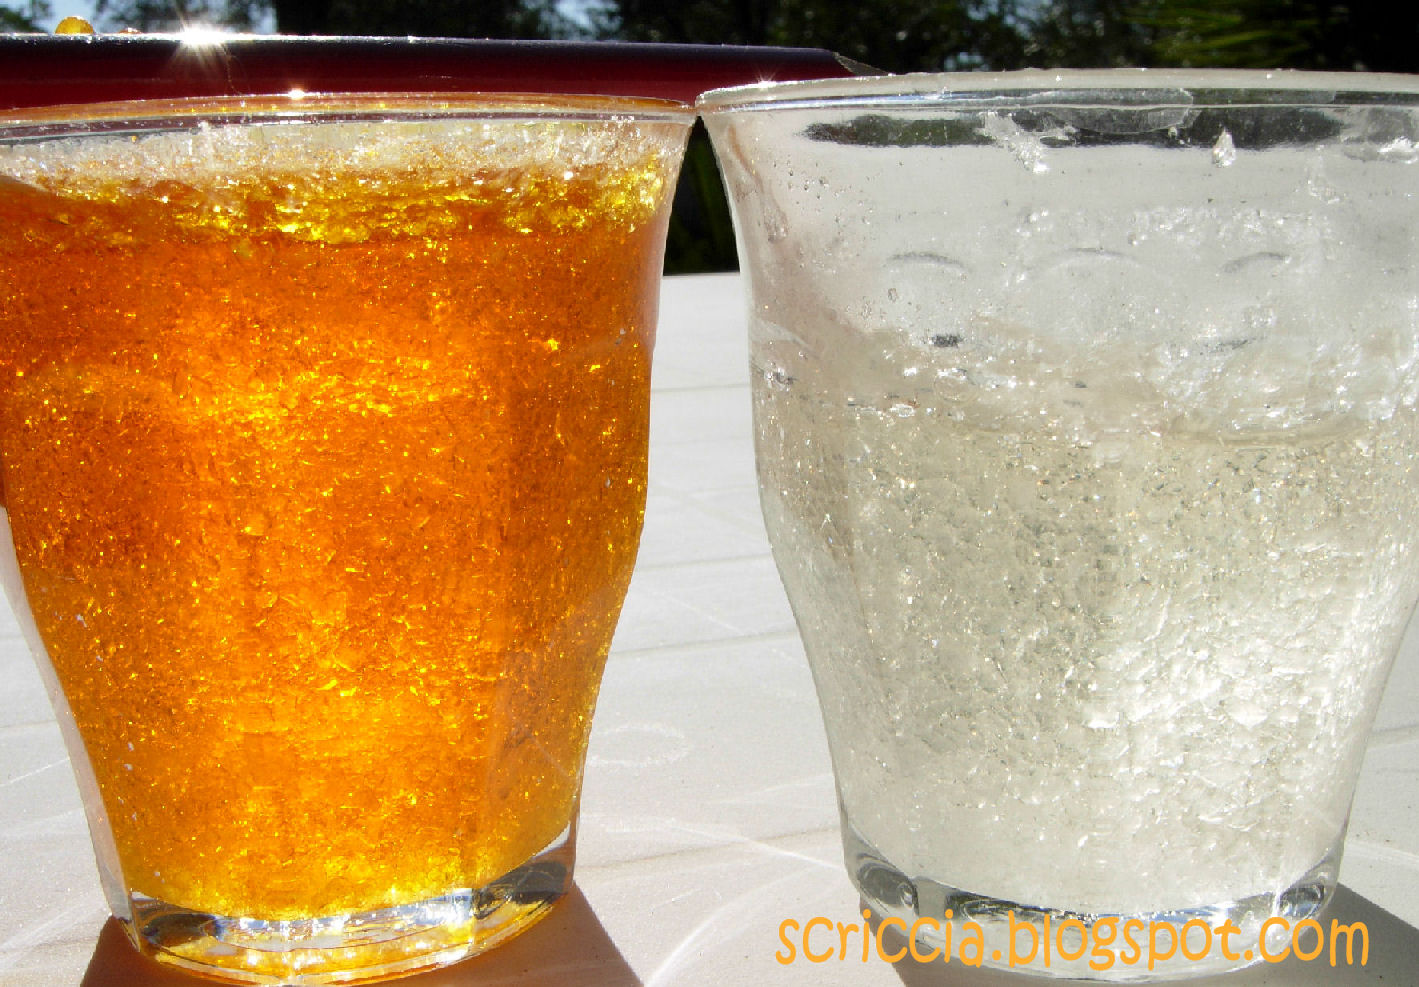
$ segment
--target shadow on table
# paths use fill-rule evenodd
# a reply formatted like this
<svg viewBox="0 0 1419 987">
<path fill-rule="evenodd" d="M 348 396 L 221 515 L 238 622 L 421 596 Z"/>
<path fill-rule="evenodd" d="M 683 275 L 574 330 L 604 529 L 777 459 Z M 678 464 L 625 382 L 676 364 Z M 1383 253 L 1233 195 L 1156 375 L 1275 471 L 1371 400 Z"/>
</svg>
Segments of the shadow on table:
<svg viewBox="0 0 1419 987">
<path fill-rule="evenodd" d="M 574 887 L 547 917 L 522 934 L 486 954 L 464 962 L 397 981 L 401 987 L 485 987 L 516 984 L 520 987 L 558 987 L 568 984 L 595 984 L 607 987 L 640 987 L 640 982 L 609 937 L 579 889 Z M 134 951 L 117 920 L 110 918 L 103 929 L 80 987 L 210 987 L 211 983 L 160 965 Z"/>
<path fill-rule="evenodd" d="M 1343 942 L 1338 952 L 1339 966 L 1330 966 L 1328 951 L 1308 962 L 1291 957 L 1276 964 L 1261 963 L 1235 973 L 1180 981 L 1188 987 L 1363 987 L 1380 984 L 1390 987 L 1416 982 L 1416 959 L 1419 955 L 1419 930 L 1341 885 L 1319 922 L 1329 931 L 1331 918 L 1345 925 L 1362 922 L 1368 931 L 1369 950 L 1366 965 L 1360 966 L 1360 952 L 1357 941 L 1353 967 L 1345 965 Z M 1037 976 L 962 966 L 953 959 L 951 963 L 926 964 L 907 960 L 893 965 L 904 987 L 1032 987 L 1050 982 Z M 905 944 L 905 938 L 890 927 L 883 936 L 884 950 L 892 954 Z M 1085 983 L 1071 980 L 1064 983 Z"/>
</svg>

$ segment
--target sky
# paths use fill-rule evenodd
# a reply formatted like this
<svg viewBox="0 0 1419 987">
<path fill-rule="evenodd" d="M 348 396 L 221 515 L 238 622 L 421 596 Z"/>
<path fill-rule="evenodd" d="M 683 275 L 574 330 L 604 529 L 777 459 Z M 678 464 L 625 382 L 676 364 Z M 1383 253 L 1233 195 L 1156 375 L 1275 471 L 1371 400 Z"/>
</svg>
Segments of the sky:
<svg viewBox="0 0 1419 987">
<path fill-rule="evenodd" d="M 95 17 L 91 0 L 55 0 L 51 3 L 55 14 L 49 18 L 40 20 L 40 26 L 50 31 L 66 16 L 78 16 L 92 22 Z"/>
</svg>

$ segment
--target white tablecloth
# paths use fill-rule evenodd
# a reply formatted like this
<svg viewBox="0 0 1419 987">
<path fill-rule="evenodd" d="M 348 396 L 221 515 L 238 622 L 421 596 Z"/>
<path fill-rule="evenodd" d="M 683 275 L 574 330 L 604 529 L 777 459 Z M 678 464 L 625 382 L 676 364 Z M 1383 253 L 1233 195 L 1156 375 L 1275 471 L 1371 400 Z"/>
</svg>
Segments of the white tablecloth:
<svg viewBox="0 0 1419 987">
<path fill-rule="evenodd" d="M 861 922 L 858 900 L 842 864 L 829 759 L 808 671 L 760 521 L 753 468 L 742 284 L 735 275 L 670 278 L 665 283 L 655 369 L 649 502 L 638 566 L 605 677 L 586 771 L 575 894 L 529 933 L 483 958 L 407 981 L 412 985 L 828 985 L 1027 985 L 1033 981 L 949 964 L 893 965 L 852 952 L 843 961 L 778 963 L 780 922 L 823 916 L 840 923 Z M 199 984 L 140 962 L 108 923 L 76 789 L 47 700 L 8 610 L 0 603 L 0 987 Z M 1411 634 L 1395 670 L 1372 739 L 1353 813 L 1334 916 L 1367 924 L 1371 950 L 1366 968 L 1332 969 L 1323 961 L 1259 967 L 1217 981 L 1231 986 L 1419 983 L 1419 860 L 1419 634 Z"/>
</svg>

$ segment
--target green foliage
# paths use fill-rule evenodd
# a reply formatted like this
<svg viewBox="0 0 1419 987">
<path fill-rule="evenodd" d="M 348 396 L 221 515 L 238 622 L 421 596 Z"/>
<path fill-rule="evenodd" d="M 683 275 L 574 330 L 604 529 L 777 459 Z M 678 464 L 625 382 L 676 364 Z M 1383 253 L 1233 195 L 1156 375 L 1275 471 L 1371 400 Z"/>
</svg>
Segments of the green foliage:
<svg viewBox="0 0 1419 987">
<path fill-rule="evenodd" d="M 517 38 L 597 37 L 639 41 L 720 44 L 764 44 L 828 48 L 882 70 L 903 71 L 1040 66 L 1114 66 L 1281 67 L 1340 70 L 1419 71 L 1419 4 L 1372 0 L 976 0 L 583 0 L 580 19 L 566 17 L 556 0 L 96 0 L 99 25 L 109 29 L 172 30 L 194 22 L 248 30 L 273 21 L 280 32 L 295 34 L 371 34 Z M 13 30 L 31 30 L 51 13 L 49 0 L 33 0 L 25 4 L 0 5 L 0 25 Z"/>
<path fill-rule="evenodd" d="M 520 38 L 556 38 L 573 36 L 577 28 L 557 11 L 554 0 L 382 0 L 273 0 L 277 26 L 282 33 L 450 37 Z"/>
<path fill-rule="evenodd" d="M 21 5 L 18 9 L 9 5 L 0 5 L 0 32 L 34 32 L 40 30 L 39 23 L 51 15 L 51 6 L 47 0 L 31 0 L 31 2 Z"/>
<path fill-rule="evenodd" d="M 824 47 L 886 71 L 940 70 L 954 68 L 995 67 L 1016 63 L 1024 52 L 1024 40 L 1017 27 L 1016 0 L 919 0 L 915 4 L 894 0 L 856 0 L 847 3 L 830 0 L 686 0 L 677 4 L 658 0 L 618 0 L 613 8 L 603 11 L 593 24 L 600 36 L 636 41 Z"/>
<path fill-rule="evenodd" d="M 269 6 L 266 0 L 95 0 L 96 27 L 107 30 L 134 29 L 146 32 L 168 32 L 179 31 L 188 26 L 220 26 L 241 31 L 250 31 L 256 27 Z"/>
<path fill-rule="evenodd" d="M 641 41 L 790 45 L 828 48 L 891 72 L 973 68 L 1161 66 L 1291 68 L 1419 72 L 1419 4 L 1377 0 L 935 0 L 641 0 L 609 0 L 593 21 L 599 36 Z"/>
<path fill-rule="evenodd" d="M 1156 64 L 1151 54 L 1154 37 L 1153 29 L 1146 23 L 1146 7 L 1154 6 L 1151 2 L 1135 0 L 1052 0 L 1041 5 L 1024 27 L 1026 36 L 1026 64 L 1042 67 L 1105 67 L 1150 66 Z"/>
<path fill-rule="evenodd" d="M 674 199 L 666 245 L 665 274 L 678 274 L 733 270 L 737 267 L 736 243 L 726 195 L 704 124 L 697 123 L 689 141 Z"/>
<path fill-rule="evenodd" d="M 1392 71 L 1419 71 L 1419 6 L 1372 0 L 1231 0 L 1227 3 L 1211 3 L 1204 0 L 1048 0 L 1025 25 L 1029 61 L 1040 65 L 1085 67 L 1118 65 Z"/>
<path fill-rule="evenodd" d="M 1205 4 L 1158 0 L 1151 17 L 1155 35 L 1154 56 L 1162 63 L 1176 65 L 1263 68 L 1281 67 L 1326 70 L 1414 71 L 1419 65 L 1419 8 L 1413 4 L 1377 3 L 1366 0 L 1237 0 L 1223 9 Z"/>
<path fill-rule="evenodd" d="M 109 29 L 128 27 L 148 32 L 180 30 L 184 25 L 199 24 L 249 30 L 274 19 L 275 29 L 284 34 L 329 35 L 414 35 L 434 37 L 554 38 L 575 36 L 580 29 L 556 10 L 555 0 L 333 0 L 96 0 L 96 10 L 102 26 Z"/>
</svg>

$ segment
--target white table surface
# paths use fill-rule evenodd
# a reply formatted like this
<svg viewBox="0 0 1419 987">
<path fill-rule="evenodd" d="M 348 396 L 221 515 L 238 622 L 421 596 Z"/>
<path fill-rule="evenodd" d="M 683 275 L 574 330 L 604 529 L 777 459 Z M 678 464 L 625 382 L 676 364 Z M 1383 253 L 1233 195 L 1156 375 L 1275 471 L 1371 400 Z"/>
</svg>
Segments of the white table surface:
<svg viewBox="0 0 1419 987">
<path fill-rule="evenodd" d="M 843 868 L 828 755 L 809 674 L 760 521 L 752 459 L 743 287 L 735 274 L 673 278 L 665 282 L 655 368 L 649 500 L 638 566 L 605 676 L 586 772 L 575 892 L 547 920 L 488 956 L 406 981 L 413 987 L 474 987 L 487 984 L 568 985 L 954 985 L 1024 987 L 1044 981 L 963 968 L 958 962 L 925 966 L 860 960 L 777 963 L 779 923 L 822 916 L 844 923 L 860 921 L 859 902 Z M 85 987 L 198 984 L 136 958 L 106 916 L 79 798 L 51 711 L 9 610 L 0 603 L 0 987 Z M 1323 961 L 1256 968 L 1215 981 L 1236 987 L 1270 984 L 1419 985 L 1419 635 L 1411 633 L 1390 680 L 1356 798 L 1334 916 L 1367 924 L 1371 952 L 1366 968 L 1332 969 Z"/>
</svg>

